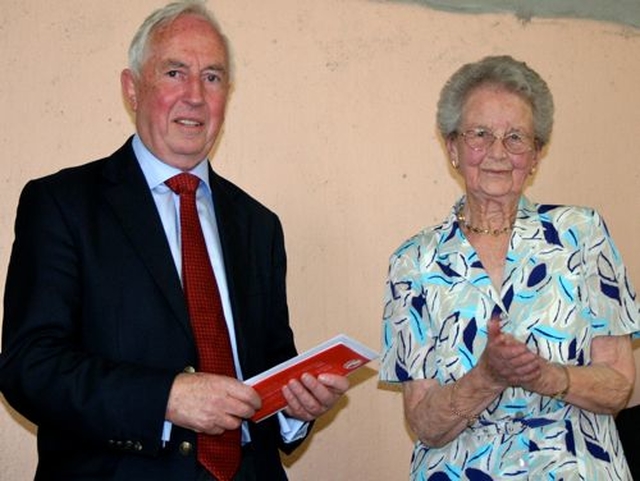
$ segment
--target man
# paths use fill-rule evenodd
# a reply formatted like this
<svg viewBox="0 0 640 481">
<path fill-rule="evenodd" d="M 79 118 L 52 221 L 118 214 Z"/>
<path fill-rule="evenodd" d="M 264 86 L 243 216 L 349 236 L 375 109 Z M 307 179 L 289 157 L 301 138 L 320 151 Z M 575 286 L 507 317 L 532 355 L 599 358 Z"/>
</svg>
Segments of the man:
<svg viewBox="0 0 640 481">
<path fill-rule="evenodd" d="M 20 200 L 5 295 L 3 349 L 0 359 L 0 388 L 10 404 L 38 426 L 38 480 L 142 480 L 249 479 L 272 480 L 286 479 L 277 448 L 290 452 L 308 434 L 309 422 L 326 412 L 349 387 L 346 377 L 323 375 L 318 378 L 305 374 L 282 389 L 289 406 L 281 413 L 257 424 L 247 421 L 262 404 L 256 390 L 240 382 L 296 354 L 288 319 L 285 289 L 285 252 L 281 227 L 277 216 L 211 170 L 207 159 L 223 123 L 230 80 L 228 48 L 218 26 L 199 2 L 172 3 L 149 16 L 134 37 L 130 50 L 129 68 L 120 75 L 124 97 L 135 116 L 137 134 L 110 157 L 27 183 Z M 215 278 L 226 326 L 232 375 L 202 368 L 204 348 L 196 333 L 185 277 L 187 261 L 184 252 L 182 194 L 172 190 L 170 179 L 185 171 L 196 176 L 198 217 Z M 211 440 L 241 457 L 240 465 L 224 472 L 198 455 Z M 235 442 L 221 442 L 224 433 L 242 432 Z"/>
</svg>

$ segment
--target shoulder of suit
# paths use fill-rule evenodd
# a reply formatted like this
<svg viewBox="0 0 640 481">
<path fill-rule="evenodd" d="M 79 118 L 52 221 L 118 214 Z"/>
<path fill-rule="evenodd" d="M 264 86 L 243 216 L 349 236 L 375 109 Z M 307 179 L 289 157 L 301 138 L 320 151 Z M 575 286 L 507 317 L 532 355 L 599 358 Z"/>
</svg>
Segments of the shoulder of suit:
<svg viewBox="0 0 640 481">
<path fill-rule="evenodd" d="M 212 171 L 210 178 L 210 184 L 213 194 L 214 199 L 220 199 L 222 195 L 229 200 L 237 204 L 241 204 L 245 208 L 264 215 L 277 215 L 272 210 L 242 188 L 233 182 Z"/>
</svg>

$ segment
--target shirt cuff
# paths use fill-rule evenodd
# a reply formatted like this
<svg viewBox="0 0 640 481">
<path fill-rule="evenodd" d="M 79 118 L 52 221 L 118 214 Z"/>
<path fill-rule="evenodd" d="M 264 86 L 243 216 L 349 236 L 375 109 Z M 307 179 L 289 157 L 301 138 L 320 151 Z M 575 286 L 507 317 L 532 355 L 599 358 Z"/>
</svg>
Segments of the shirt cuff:
<svg viewBox="0 0 640 481">
<path fill-rule="evenodd" d="M 285 443 L 291 443 L 304 438 L 307 434 L 309 426 L 308 422 L 303 421 L 288 417 L 280 412 L 277 414 L 280 426 L 280 431 L 282 438 Z"/>
<path fill-rule="evenodd" d="M 172 423 L 168 421 L 164 421 L 161 441 L 162 439 L 162 446 L 165 447 L 166 443 L 170 440 L 172 427 Z"/>
<path fill-rule="evenodd" d="M 304 438 L 307 434 L 310 423 L 284 416 L 281 412 L 277 414 L 280 426 L 280 431 L 282 438 L 285 443 L 290 443 Z M 170 442 L 172 427 L 172 423 L 168 421 L 164 421 L 162 433 L 162 443 L 164 447 L 169 440 Z M 245 421 L 242 427 L 242 432 L 243 444 L 250 441 L 247 424 Z"/>
</svg>

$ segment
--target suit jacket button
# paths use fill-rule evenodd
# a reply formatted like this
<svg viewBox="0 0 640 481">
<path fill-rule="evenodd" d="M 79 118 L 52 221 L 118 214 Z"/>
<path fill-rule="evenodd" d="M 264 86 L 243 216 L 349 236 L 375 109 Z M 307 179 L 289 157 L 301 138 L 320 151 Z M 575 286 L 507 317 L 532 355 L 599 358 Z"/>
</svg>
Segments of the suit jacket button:
<svg viewBox="0 0 640 481">
<path fill-rule="evenodd" d="M 183 370 L 184 373 L 188 373 L 192 374 L 196 372 L 196 369 L 192 366 L 186 366 Z"/>
<path fill-rule="evenodd" d="M 185 456 L 189 456 L 193 451 L 193 446 L 190 442 L 184 441 L 182 442 L 181 442 L 178 448 L 179 451 L 181 455 Z"/>
</svg>

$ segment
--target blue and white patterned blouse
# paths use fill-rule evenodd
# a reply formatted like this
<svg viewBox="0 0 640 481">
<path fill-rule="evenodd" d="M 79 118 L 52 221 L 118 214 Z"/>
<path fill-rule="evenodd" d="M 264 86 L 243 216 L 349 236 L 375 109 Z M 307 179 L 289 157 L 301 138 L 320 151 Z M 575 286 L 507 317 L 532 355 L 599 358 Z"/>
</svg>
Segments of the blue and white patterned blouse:
<svg viewBox="0 0 640 481">
<path fill-rule="evenodd" d="M 595 336 L 637 334 L 640 329 L 640 313 L 638 301 L 620 256 L 599 213 L 589 208 L 534 204 L 523 197 L 520 201 L 505 266 L 505 278 L 500 293 L 493 286 L 476 253 L 459 226 L 455 214 L 457 204 L 442 224 L 424 230 L 404 243 L 391 257 L 384 305 L 380 379 L 389 383 L 420 379 L 435 379 L 442 385 L 456 381 L 475 366 L 486 344 L 486 325 L 494 310 L 502 315 L 504 329 L 546 359 L 569 365 L 588 365 L 591 361 L 591 342 Z M 430 448 L 418 441 L 413 450 L 410 479 L 435 481 L 458 480 L 627 480 L 631 479 L 612 416 L 592 413 L 563 402 L 518 388 L 508 388 L 482 412 L 478 420 L 449 444 L 440 448 Z"/>
</svg>

